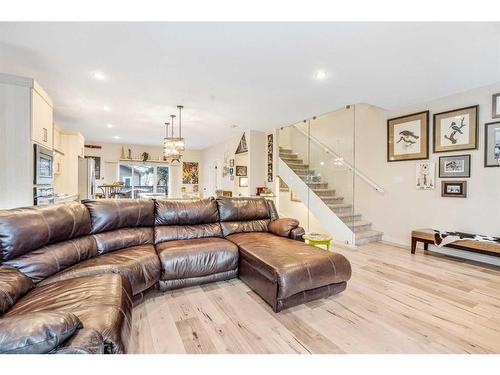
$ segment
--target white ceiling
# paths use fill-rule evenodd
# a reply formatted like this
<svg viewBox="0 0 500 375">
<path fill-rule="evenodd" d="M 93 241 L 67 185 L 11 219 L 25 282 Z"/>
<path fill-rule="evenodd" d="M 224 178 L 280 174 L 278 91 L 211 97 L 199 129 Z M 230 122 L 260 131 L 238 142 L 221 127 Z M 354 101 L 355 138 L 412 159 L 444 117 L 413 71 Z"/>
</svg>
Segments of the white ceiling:
<svg viewBox="0 0 500 375">
<path fill-rule="evenodd" d="M 185 105 L 184 132 L 188 148 L 203 148 L 238 134 L 244 129 L 267 129 L 282 126 L 356 102 L 365 102 L 390 109 L 395 109 L 476 87 L 500 81 L 500 23 L 57 23 L 0 23 L 0 72 L 35 77 L 54 100 L 56 121 L 62 127 L 80 130 L 86 139 L 96 141 L 160 145 L 164 132 L 162 125 L 178 104 Z M 90 75 L 98 69 L 108 76 L 107 81 L 96 81 Z M 328 72 L 327 80 L 319 81 L 312 79 L 319 68 Z M 106 127 L 109 122 L 115 126 L 110 129 Z M 102 106 L 110 106 L 109 113 Z M 237 123 L 238 129 L 229 128 Z"/>
</svg>

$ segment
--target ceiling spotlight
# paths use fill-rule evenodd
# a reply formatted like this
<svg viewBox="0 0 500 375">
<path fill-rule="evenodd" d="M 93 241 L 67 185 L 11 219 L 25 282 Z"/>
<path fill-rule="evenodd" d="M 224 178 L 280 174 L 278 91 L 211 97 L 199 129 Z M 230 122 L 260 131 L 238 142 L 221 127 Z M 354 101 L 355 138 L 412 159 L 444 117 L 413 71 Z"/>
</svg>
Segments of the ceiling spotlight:
<svg viewBox="0 0 500 375">
<path fill-rule="evenodd" d="M 317 71 L 316 72 L 314 75 L 314 79 L 319 81 L 324 80 L 327 78 L 327 72 L 324 70 L 321 69 Z"/>
<path fill-rule="evenodd" d="M 107 76 L 101 71 L 95 71 L 91 73 L 92 77 L 93 78 L 98 81 L 103 81 L 107 80 Z"/>
<path fill-rule="evenodd" d="M 112 138 L 116 139 L 120 139 L 120 136 L 115 136 Z"/>
<path fill-rule="evenodd" d="M 113 124 L 108 123 L 106 126 L 108 127 L 106 128 L 113 128 Z"/>
<path fill-rule="evenodd" d="M 103 105 L 103 110 L 107 112 L 109 112 L 110 111 L 110 107 L 106 105 L 104 107 Z"/>
</svg>

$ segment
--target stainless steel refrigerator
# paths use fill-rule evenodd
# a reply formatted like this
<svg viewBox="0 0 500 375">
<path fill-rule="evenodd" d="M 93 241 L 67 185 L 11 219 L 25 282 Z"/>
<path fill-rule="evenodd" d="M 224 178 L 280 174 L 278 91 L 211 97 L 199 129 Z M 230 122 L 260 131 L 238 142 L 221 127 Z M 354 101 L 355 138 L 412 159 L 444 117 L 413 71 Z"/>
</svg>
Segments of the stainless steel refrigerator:
<svg viewBox="0 0 500 375">
<path fill-rule="evenodd" d="M 78 186 L 79 200 L 90 199 L 94 199 L 96 190 L 95 165 L 95 160 L 92 158 L 84 158 L 79 160 L 79 164 L 78 177 L 79 179 Z"/>
</svg>

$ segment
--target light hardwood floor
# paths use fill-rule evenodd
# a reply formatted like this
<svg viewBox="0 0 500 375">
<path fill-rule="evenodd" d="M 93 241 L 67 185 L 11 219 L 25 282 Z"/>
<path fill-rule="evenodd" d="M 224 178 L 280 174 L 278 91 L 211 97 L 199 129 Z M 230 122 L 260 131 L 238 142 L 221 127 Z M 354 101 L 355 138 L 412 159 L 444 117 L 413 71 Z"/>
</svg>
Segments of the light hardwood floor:
<svg viewBox="0 0 500 375">
<path fill-rule="evenodd" d="M 243 283 L 238 279 L 164 293 L 153 291 L 134 307 L 130 351 L 134 353 L 500 353 L 500 268 L 417 251 L 416 255 L 411 255 L 409 250 L 380 243 L 374 243 L 353 249 L 334 248 L 349 259 L 353 267 L 353 276 L 346 290 L 339 295 L 289 309 L 277 314 Z"/>
</svg>

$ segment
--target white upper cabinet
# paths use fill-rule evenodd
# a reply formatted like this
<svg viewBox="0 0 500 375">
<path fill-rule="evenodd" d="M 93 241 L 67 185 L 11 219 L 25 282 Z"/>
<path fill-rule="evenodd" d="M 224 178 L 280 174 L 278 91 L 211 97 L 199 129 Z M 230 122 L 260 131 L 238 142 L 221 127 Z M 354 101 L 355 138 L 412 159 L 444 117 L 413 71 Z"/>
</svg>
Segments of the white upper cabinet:
<svg viewBox="0 0 500 375">
<path fill-rule="evenodd" d="M 31 90 L 32 96 L 32 141 L 41 145 L 53 149 L 53 109 L 50 100 L 44 92 L 36 87 Z"/>
</svg>

